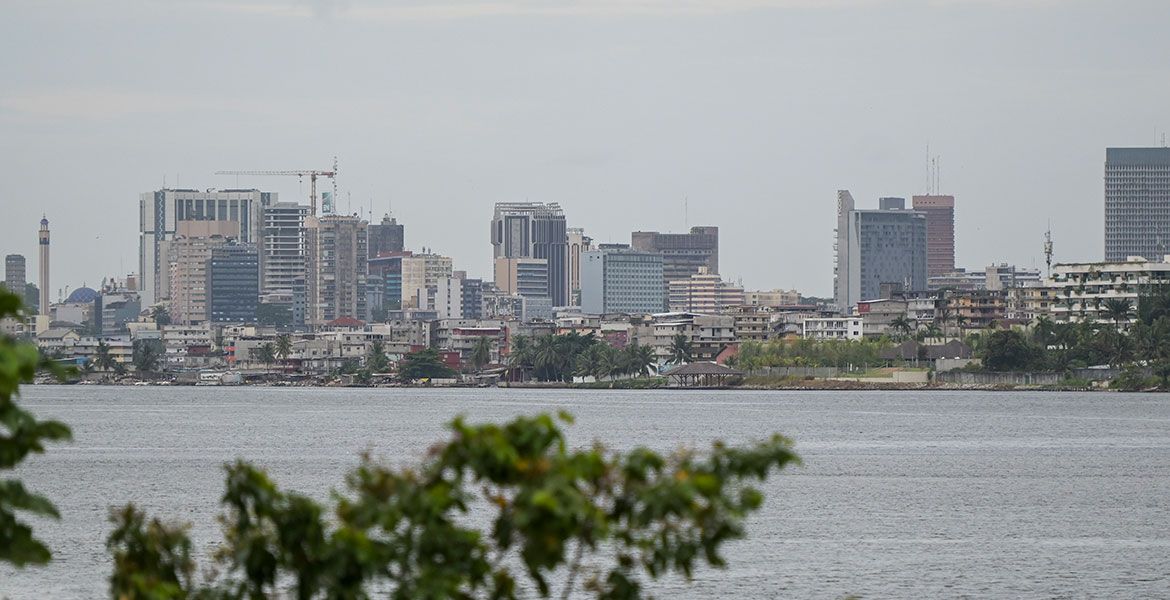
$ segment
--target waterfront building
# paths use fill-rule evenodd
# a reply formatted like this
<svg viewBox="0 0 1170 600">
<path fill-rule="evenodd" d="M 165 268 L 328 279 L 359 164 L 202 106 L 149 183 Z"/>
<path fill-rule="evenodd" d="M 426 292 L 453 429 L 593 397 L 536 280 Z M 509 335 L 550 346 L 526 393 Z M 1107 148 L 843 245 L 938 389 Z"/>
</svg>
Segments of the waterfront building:
<svg viewBox="0 0 1170 600">
<path fill-rule="evenodd" d="M 1053 266 L 1052 273 L 1046 284 L 1055 296 L 1051 308 L 1053 319 L 1058 322 L 1113 322 L 1106 314 L 1109 299 L 1126 300 L 1134 310 L 1127 322 L 1121 325 L 1126 326 L 1136 320 L 1136 310 L 1142 290 L 1152 286 L 1170 285 L 1170 256 L 1165 256 L 1156 262 L 1137 255 L 1124 261 L 1058 264 Z"/>
<path fill-rule="evenodd" d="M 634 250 L 628 246 L 615 244 L 603 244 L 598 250 L 582 253 L 581 282 L 581 311 L 588 315 L 599 315 L 620 313 L 633 315 L 659 313 L 666 308 L 663 254 Z"/>
<path fill-rule="evenodd" d="M 326 215 L 322 216 L 310 216 L 305 219 L 305 244 L 306 268 L 305 272 L 306 324 L 318 329 L 341 317 L 363 320 L 368 318 L 366 279 L 367 273 L 367 223 L 356 216 Z"/>
<path fill-rule="evenodd" d="M 836 340 L 862 340 L 864 329 L 864 319 L 860 316 L 854 315 L 852 316 L 826 317 L 814 317 L 804 319 L 802 325 L 802 337 L 819 341 Z"/>
<path fill-rule="evenodd" d="M 905 201 L 901 198 L 881 198 L 878 210 L 857 210 L 851 193 L 842 189 L 838 194 L 838 221 L 836 235 L 835 302 L 840 310 L 849 312 L 859 301 L 883 298 L 882 286 L 892 289 L 913 290 L 925 289 L 927 282 L 927 240 L 926 217 L 923 213 L 905 209 Z"/>
<path fill-rule="evenodd" d="M 1125 262 L 1131 257 L 1139 256 L 1151 261 L 1162 260 L 1164 255 L 1170 254 L 1170 148 L 1106 148 L 1104 192 L 1105 217 L 1104 222 L 1104 259 L 1108 262 Z"/>
<path fill-rule="evenodd" d="M 665 364 L 670 358 L 670 349 L 677 335 L 682 335 L 690 343 L 693 361 L 713 361 L 727 347 L 736 342 L 734 317 L 727 315 L 705 315 L 683 312 L 666 312 L 649 316 L 650 337 L 658 364 Z M 641 345 L 644 334 L 636 334 L 636 338 Z"/>
<path fill-rule="evenodd" d="M 745 291 L 744 303 L 749 306 L 778 308 L 784 306 L 793 306 L 800 305 L 802 301 L 802 295 L 796 290 L 786 290 L 774 289 L 776 290 L 758 291 Z"/>
<path fill-rule="evenodd" d="M 912 197 L 912 209 L 926 215 L 927 241 L 927 276 L 932 277 L 949 273 L 955 271 L 955 239 L 954 216 L 955 198 L 950 195 L 917 195 Z"/>
<path fill-rule="evenodd" d="M 554 306 L 564 306 L 569 304 L 569 273 L 568 239 L 565 216 L 558 203 L 497 203 L 491 225 L 491 238 L 494 259 L 542 259 L 546 262 L 548 274 L 546 295 Z"/>
<path fill-rule="evenodd" d="M 631 233 L 631 248 L 638 251 L 660 253 L 663 258 L 663 270 L 665 281 L 683 280 L 699 272 L 700 268 L 706 268 L 708 273 L 719 274 L 719 243 L 718 226 L 693 226 L 688 233 L 664 233 L 648 231 L 639 231 Z"/>
</svg>

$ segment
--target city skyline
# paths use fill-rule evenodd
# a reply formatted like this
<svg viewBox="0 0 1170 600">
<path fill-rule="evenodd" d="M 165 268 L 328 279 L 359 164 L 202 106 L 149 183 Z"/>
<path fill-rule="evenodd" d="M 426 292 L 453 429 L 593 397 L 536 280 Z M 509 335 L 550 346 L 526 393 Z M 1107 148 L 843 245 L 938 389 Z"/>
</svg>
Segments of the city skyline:
<svg viewBox="0 0 1170 600">
<path fill-rule="evenodd" d="M 489 274 L 481 214 L 498 201 L 557 201 L 599 243 L 625 242 L 629 230 L 684 231 L 698 222 L 722 227 L 724 275 L 750 288 L 795 287 L 826 297 L 831 291 L 832 258 L 825 231 L 806 225 L 833 221 L 832 192 L 849 188 L 860 200 L 926 193 L 928 144 L 941 165 L 941 192 L 961 199 L 956 221 L 960 265 L 977 266 L 1003 260 L 1040 267 L 1042 237 L 1051 220 L 1058 258 L 1094 260 L 1103 242 L 1099 220 L 1105 146 L 1154 146 L 1170 126 L 1160 99 L 1167 96 L 1164 57 L 1170 45 L 1155 25 L 1170 18 L 1166 3 L 1135 2 L 1125 11 L 1088 3 L 1057 11 L 1043 3 L 944 3 L 926 6 L 878 1 L 869 6 L 841 3 L 651 4 L 643 14 L 613 4 L 576 18 L 521 2 L 501 15 L 440 3 L 434 15 L 386 17 L 359 0 L 320 16 L 299 3 L 283 11 L 261 4 L 252 12 L 217 4 L 144 5 L 130 1 L 54 12 L 55 2 L 15 4 L 0 27 L 15 51 L 0 66 L 7 85 L 0 93 L 0 158 L 14 175 L 0 183 L 9 216 L 0 226 L 7 252 L 35 256 L 35 239 L 26 228 L 44 212 L 55 222 L 55 282 L 77 286 L 101 274 L 134 270 L 133 215 L 123 210 L 125 199 L 157 187 L 262 187 L 290 200 L 308 201 L 296 179 L 213 176 L 218 169 L 327 168 L 340 156 L 338 209 L 372 208 L 374 221 L 387 211 L 412 227 L 411 245 L 424 241 L 479 276 Z M 772 255 L 802 257 L 778 266 L 748 242 L 761 222 L 789 226 L 787 235 L 773 237 Z M 47 42 L 55 37 L 92 49 L 82 61 Z M 287 54 L 292 70 L 266 69 L 273 52 Z M 986 51 L 984 31 L 999 31 L 994 51 Z M 205 45 L 207 30 L 234 43 Z"/>
</svg>

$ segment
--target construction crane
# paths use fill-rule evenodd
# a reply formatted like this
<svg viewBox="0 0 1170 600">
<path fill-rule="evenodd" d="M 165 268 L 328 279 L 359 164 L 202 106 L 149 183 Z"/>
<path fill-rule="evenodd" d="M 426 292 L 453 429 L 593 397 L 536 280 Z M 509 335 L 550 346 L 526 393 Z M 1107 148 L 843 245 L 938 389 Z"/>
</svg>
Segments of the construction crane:
<svg viewBox="0 0 1170 600">
<path fill-rule="evenodd" d="M 317 198 L 316 186 L 318 177 L 326 177 L 331 179 L 333 184 L 333 193 L 331 197 L 332 201 L 336 202 L 336 176 L 338 172 L 337 158 L 335 156 L 332 170 L 262 170 L 240 171 L 217 171 L 215 175 L 222 175 L 273 176 L 297 176 L 298 178 L 309 177 L 311 186 L 310 193 L 310 216 L 316 216 Z M 332 212 L 333 207 L 331 201 L 328 206 L 322 206 L 323 213 Z"/>
</svg>

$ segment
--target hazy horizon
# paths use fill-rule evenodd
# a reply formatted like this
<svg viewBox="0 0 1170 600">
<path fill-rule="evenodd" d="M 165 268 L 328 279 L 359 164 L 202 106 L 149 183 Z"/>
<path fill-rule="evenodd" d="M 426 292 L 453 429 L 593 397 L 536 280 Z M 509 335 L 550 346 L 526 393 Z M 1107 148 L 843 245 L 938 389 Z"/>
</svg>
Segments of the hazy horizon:
<svg viewBox="0 0 1170 600">
<path fill-rule="evenodd" d="M 426 246 L 455 258 L 455 268 L 490 278 L 488 226 L 495 201 L 560 202 L 571 226 L 584 228 L 597 242 L 628 242 L 632 230 L 684 231 L 688 225 L 719 225 L 721 274 L 752 289 L 781 287 L 831 297 L 836 190 L 850 189 L 861 208 L 876 207 L 878 196 L 911 196 L 927 189 L 927 144 L 941 162 L 941 193 L 956 196 L 956 265 L 977 269 L 995 261 L 1042 267 L 1042 237 L 1051 222 L 1057 261 L 1101 260 L 1105 147 L 1161 145 L 1170 94 L 1170 40 L 1161 29 L 1170 19 L 1170 3 L 1031 0 L 861 0 L 605 1 L 589 3 L 441 1 L 400 3 L 204 1 L 80 3 L 18 0 L 8 4 L 0 28 L 0 158 L 5 217 L 0 223 L 0 252 L 25 254 L 30 281 L 37 280 L 36 231 L 43 212 L 53 230 L 52 293 L 138 270 L 138 194 L 163 187 L 236 188 L 237 178 L 212 175 L 216 170 L 329 168 L 336 154 L 340 162 L 338 212 L 370 211 L 378 221 L 391 204 L 412 249 Z M 279 192 L 282 200 L 307 201 L 307 180 L 240 177 L 238 185 Z"/>
</svg>

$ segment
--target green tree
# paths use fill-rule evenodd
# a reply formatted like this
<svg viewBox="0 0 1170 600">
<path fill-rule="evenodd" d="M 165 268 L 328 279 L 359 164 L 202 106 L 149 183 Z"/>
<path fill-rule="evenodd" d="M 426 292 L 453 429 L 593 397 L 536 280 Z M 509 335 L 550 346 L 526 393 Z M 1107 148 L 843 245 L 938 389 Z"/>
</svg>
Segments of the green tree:
<svg viewBox="0 0 1170 600">
<path fill-rule="evenodd" d="M 630 373 L 640 377 L 647 375 L 649 371 L 656 361 L 652 347 L 640 345 L 636 342 L 626 347 L 625 352 Z"/>
<path fill-rule="evenodd" d="M 477 338 L 473 346 L 471 354 L 471 361 L 477 371 L 481 370 L 483 366 L 490 363 L 493 349 L 493 340 L 485 335 Z"/>
<path fill-rule="evenodd" d="M 906 317 L 908 316 L 904 314 L 898 316 L 891 321 L 890 325 L 890 329 L 895 333 L 895 337 L 900 341 L 909 338 L 914 329 L 914 324 Z"/>
<path fill-rule="evenodd" d="M 164 305 L 155 305 L 151 310 L 151 317 L 157 326 L 161 327 L 169 325 L 173 322 L 168 308 Z"/>
<path fill-rule="evenodd" d="M 0 334 L 0 437 L 0 471 L 11 471 L 30 453 L 43 453 L 45 442 L 69 440 L 71 436 L 69 428 L 60 422 L 39 420 L 18 406 L 19 385 L 33 382 L 38 369 L 48 369 L 59 375 L 63 372 L 43 357 L 32 343 L 19 341 L 9 336 Z M 51 557 L 49 549 L 34 537 L 30 526 L 18 518 L 18 513 L 26 513 L 37 517 L 60 518 L 57 510 L 49 500 L 26 489 L 19 479 L 0 478 L 0 563 L 6 562 L 18 567 L 48 563 Z M 23 319 L 27 317 L 16 294 L 0 289 L 0 319 L 9 318 Z"/>
<path fill-rule="evenodd" d="M 724 567 L 723 544 L 745 536 L 745 519 L 762 507 L 764 496 L 754 485 L 797 459 L 790 442 L 779 436 L 742 448 L 716 443 L 709 453 L 679 452 L 667 457 L 641 447 L 619 454 L 596 446 L 570 451 L 555 420 L 547 415 L 518 418 L 506 424 L 470 425 L 456 418 L 449 441 L 432 449 L 420 466 L 397 469 L 366 458 L 346 479 L 347 493 L 336 496 L 331 509 L 306 496 L 281 489 L 264 472 L 242 461 L 229 466 L 223 500 L 225 537 L 215 578 L 205 584 L 192 583 L 191 544 L 183 527 L 149 519 L 132 505 L 116 513 L 108 546 L 115 560 L 110 595 L 122 598 L 251 598 L 292 597 L 365 598 L 373 588 L 393 598 L 504 598 L 558 595 L 563 598 L 586 592 L 599 598 L 642 598 L 644 582 L 671 574 L 690 578 L 697 566 Z M 489 514 L 491 522 L 480 529 L 468 516 L 473 510 Z"/>
<path fill-rule="evenodd" d="M 693 361 L 693 349 L 690 340 L 686 335 L 679 333 L 673 337 L 671 344 L 668 350 L 669 357 L 668 362 L 672 364 L 681 365 Z"/>
<path fill-rule="evenodd" d="M 276 361 L 276 345 L 272 342 L 266 342 L 256 349 L 254 358 L 259 361 L 265 364 L 266 371 L 271 372 L 271 364 Z"/>
<path fill-rule="evenodd" d="M 275 352 L 282 362 L 282 363 L 287 368 L 288 359 L 293 350 L 293 344 L 291 336 L 287 334 L 284 334 L 277 337 L 275 344 Z"/>
<path fill-rule="evenodd" d="M 98 344 L 95 355 L 95 367 L 104 372 L 108 372 L 115 369 L 117 362 L 112 355 L 109 345 L 102 339 Z"/>
<path fill-rule="evenodd" d="M 1134 311 L 1133 303 L 1128 298 L 1110 298 L 1105 301 L 1104 308 L 1104 316 L 1113 322 L 1118 331 L 1122 329 L 1122 323 L 1128 323 Z"/>
<path fill-rule="evenodd" d="M 165 353 L 165 347 L 160 339 L 138 339 L 133 342 L 132 347 L 132 361 L 138 371 L 144 373 L 152 373 L 159 370 Z"/>
<path fill-rule="evenodd" d="M 991 371 L 1014 371 L 1031 369 L 1036 365 L 1037 349 L 1017 330 L 999 330 L 992 333 L 988 338 L 984 346 L 982 360 L 984 367 Z"/>
<path fill-rule="evenodd" d="M 507 360 L 512 378 L 515 379 L 518 372 L 520 380 L 524 380 L 528 371 L 533 367 L 532 358 L 532 347 L 528 336 L 518 335 L 511 340 L 510 347 Z"/>
<path fill-rule="evenodd" d="M 367 353 L 365 366 L 367 371 L 371 373 L 382 373 L 386 372 L 389 366 L 389 360 L 385 351 L 385 343 L 381 340 L 373 340 Z"/>
<path fill-rule="evenodd" d="M 429 348 L 405 355 L 398 364 L 398 379 L 403 382 L 411 382 L 424 379 L 447 378 L 453 377 L 458 374 L 443 362 L 437 350 Z"/>
</svg>

